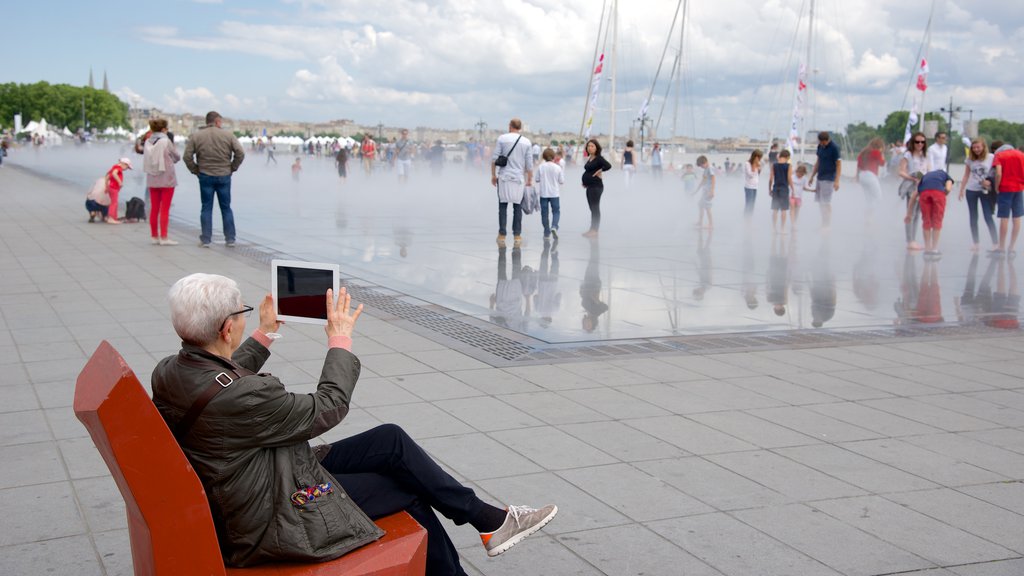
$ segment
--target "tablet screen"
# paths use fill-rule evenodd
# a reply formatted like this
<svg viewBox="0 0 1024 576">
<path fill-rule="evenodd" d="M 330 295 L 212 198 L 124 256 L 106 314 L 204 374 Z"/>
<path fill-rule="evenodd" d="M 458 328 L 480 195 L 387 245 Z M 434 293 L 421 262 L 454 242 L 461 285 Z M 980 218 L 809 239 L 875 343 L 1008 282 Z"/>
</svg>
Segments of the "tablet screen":
<svg viewBox="0 0 1024 576">
<path fill-rule="evenodd" d="M 274 295 L 279 319 L 286 321 L 301 321 L 319 323 L 326 323 L 326 293 L 329 288 L 337 291 L 338 277 L 338 267 L 334 265 L 311 264 L 296 262 L 286 262 L 276 261 L 272 267 L 274 271 Z"/>
</svg>

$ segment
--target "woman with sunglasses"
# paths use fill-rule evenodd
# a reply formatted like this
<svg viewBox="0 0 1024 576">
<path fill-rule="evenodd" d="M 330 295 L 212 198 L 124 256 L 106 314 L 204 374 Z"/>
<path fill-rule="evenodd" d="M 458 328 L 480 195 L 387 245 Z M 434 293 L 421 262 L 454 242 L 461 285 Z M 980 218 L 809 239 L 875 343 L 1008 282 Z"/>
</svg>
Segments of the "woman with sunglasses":
<svg viewBox="0 0 1024 576">
<path fill-rule="evenodd" d="M 923 133 L 918 132 L 913 134 L 908 143 L 908 149 L 900 160 L 899 175 L 901 179 L 900 193 L 901 197 L 905 197 L 907 204 L 907 210 L 912 216 L 905 225 L 907 249 L 911 251 L 921 250 L 922 246 L 915 241 L 920 222 L 920 211 L 917 205 L 917 199 L 914 193 L 924 174 L 929 173 L 931 169 L 927 154 L 927 140 Z"/>
<path fill-rule="evenodd" d="M 312 447 L 309 442 L 336 426 L 347 414 L 362 365 L 351 351 L 353 329 L 363 306 L 352 308 L 351 297 L 343 287 L 336 298 L 330 289 L 325 293 L 327 350 L 316 391 L 304 394 L 289 392 L 278 378 L 262 371 L 280 323 L 270 294 L 259 302 L 259 327 L 246 339 L 246 318 L 254 308 L 243 305 L 238 283 L 221 275 L 193 274 L 177 281 L 169 290 L 171 321 L 183 345 L 179 353 L 162 360 L 152 373 L 153 400 L 203 484 L 209 500 L 226 565 L 247 566 L 278 561 L 328 561 L 379 538 L 384 533 L 370 520 L 405 510 L 427 530 L 427 574 L 465 575 L 457 551 L 435 513 L 435 509 L 459 525 L 469 523 L 479 532 L 488 556 L 500 555 L 551 520 L 558 511 L 553 505 L 538 510 L 524 506 L 496 507 L 484 502 L 444 470 L 397 425 L 385 424 L 329 444 Z"/>
</svg>

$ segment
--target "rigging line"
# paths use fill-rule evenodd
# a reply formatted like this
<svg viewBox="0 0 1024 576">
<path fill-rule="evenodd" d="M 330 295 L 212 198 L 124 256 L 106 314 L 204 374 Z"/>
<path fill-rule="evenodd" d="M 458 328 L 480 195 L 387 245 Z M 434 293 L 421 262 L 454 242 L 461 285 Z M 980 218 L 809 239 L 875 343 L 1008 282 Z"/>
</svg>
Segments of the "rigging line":
<svg viewBox="0 0 1024 576">
<path fill-rule="evenodd" d="M 922 36 L 922 40 L 917 53 L 916 59 L 912 68 L 900 110 L 907 110 L 907 102 L 912 86 L 914 85 L 917 73 L 923 53 L 924 53 L 926 44 L 930 44 L 930 34 L 935 4 L 935 0 L 933 0 L 930 10 L 929 17 L 927 21 L 925 30 Z"/>
<path fill-rule="evenodd" d="M 766 67 L 761 69 L 760 74 L 754 86 L 754 91 L 752 95 L 755 104 L 757 99 L 757 88 L 764 85 L 764 77 L 767 71 Z M 768 46 L 774 46 L 780 29 L 781 29 L 782 19 L 780 18 L 769 42 Z M 754 113 L 755 105 L 754 105 L 747 106 L 747 116 L 744 121 L 743 126 L 750 126 L 751 115 Z"/>
<path fill-rule="evenodd" d="M 790 77 L 793 54 L 795 53 L 798 41 L 800 28 L 803 21 L 803 16 L 806 5 L 806 0 L 802 1 L 796 24 L 793 30 L 793 35 L 785 64 L 781 72 L 780 90 L 778 90 L 772 107 L 773 115 L 769 123 L 770 128 L 769 139 L 769 147 L 775 136 L 774 130 L 781 124 L 779 116 L 785 113 L 780 101 L 790 85 Z M 782 133 L 788 133 L 787 129 Z"/>
<path fill-rule="evenodd" d="M 653 96 L 655 87 L 660 76 L 661 71 L 669 45 L 674 36 L 676 23 L 682 6 L 683 0 L 679 0 L 666 39 L 663 50 L 655 75 L 648 92 L 646 101 L 648 104 Z"/>
<path fill-rule="evenodd" d="M 848 128 L 852 124 L 852 106 L 849 87 L 846 82 L 846 74 L 838 74 L 838 80 L 841 94 L 845 102 L 845 108 L 846 124 Z M 832 5 L 833 9 L 833 22 L 845 22 L 840 11 L 843 7 L 838 2 Z M 848 131 L 843 131 L 847 134 L 844 140 L 846 151 L 854 155 L 855 152 L 852 141 L 849 136 Z M 848 71 L 842 49 L 837 51 L 839 53 L 840 65 L 839 70 Z"/>
<path fill-rule="evenodd" d="M 661 105 L 657 119 L 654 126 L 656 134 L 660 128 L 661 121 L 663 117 L 666 105 L 669 99 L 669 95 L 672 89 L 672 82 L 675 78 L 675 70 L 666 84 L 665 94 Z M 673 62 L 673 67 L 674 69 L 677 65 L 681 55 L 677 52 Z M 677 93 L 677 99 L 679 96 Z"/>
<path fill-rule="evenodd" d="M 601 34 L 604 23 L 604 17 L 608 0 L 603 0 L 602 4 L 602 8 L 598 31 L 592 61 L 587 80 L 587 86 L 588 86 L 584 109 L 583 116 L 579 133 L 579 139 L 582 140 L 589 110 L 593 87 L 593 75 L 597 64 L 598 50 L 601 45 Z"/>
</svg>

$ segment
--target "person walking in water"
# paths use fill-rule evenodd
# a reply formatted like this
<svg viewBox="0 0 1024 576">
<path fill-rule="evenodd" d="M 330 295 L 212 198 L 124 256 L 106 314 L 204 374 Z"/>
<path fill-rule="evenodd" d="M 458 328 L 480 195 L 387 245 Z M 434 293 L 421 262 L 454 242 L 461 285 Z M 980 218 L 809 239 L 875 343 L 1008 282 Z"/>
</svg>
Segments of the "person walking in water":
<svg viewBox="0 0 1024 576">
<path fill-rule="evenodd" d="M 833 194 L 839 191 L 842 168 L 841 154 L 839 148 L 831 138 L 829 132 L 823 131 L 818 134 L 817 158 L 809 179 L 809 184 L 813 185 L 816 177 L 818 182 L 816 200 L 820 207 L 821 213 L 821 225 L 823 230 L 829 229 L 831 224 L 831 216 L 832 212 L 831 205 Z"/>
<path fill-rule="evenodd" d="M 900 161 L 899 168 L 899 176 L 902 180 L 899 191 L 901 197 L 906 199 L 908 211 L 912 216 L 910 221 L 906 223 L 905 233 L 908 251 L 917 251 L 922 249 L 921 245 L 916 242 L 917 229 L 920 221 L 920 210 L 917 204 L 917 197 L 914 193 L 924 174 L 932 170 L 927 154 L 927 141 L 923 133 L 917 131 L 909 141 L 909 148 L 904 154 Z"/>
<path fill-rule="evenodd" d="M 499 136 L 491 156 L 491 183 L 497 189 L 499 230 L 496 242 L 499 247 L 504 247 L 506 242 L 508 204 L 513 203 L 513 217 L 512 230 L 514 237 L 514 247 L 519 248 L 521 244 L 522 209 L 521 205 L 526 184 L 532 182 L 533 170 L 533 159 L 530 140 L 521 135 L 522 121 L 516 117 L 509 121 L 509 132 Z"/>
<path fill-rule="evenodd" d="M 989 154 L 986 141 L 982 138 L 977 138 L 971 142 L 970 150 L 965 162 L 965 170 L 959 192 L 959 200 L 963 201 L 966 197 L 969 213 L 970 228 L 973 241 L 971 252 L 978 252 L 979 246 L 978 210 L 979 204 L 993 245 L 992 250 L 998 249 L 998 235 L 993 216 L 996 204 L 996 190 L 985 188 L 985 180 L 988 178 L 992 163 L 992 158 Z"/>
<path fill-rule="evenodd" d="M 584 167 L 584 172 L 582 176 L 582 184 L 586 190 L 586 196 L 591 215 L 591 222 L 590 229 L 582 235 L 591 238 L 598 237 L 601 217 L 600 206 L 600 200 L 604 190 L 603 173 L 612 169 L 612 165 L 602 156 L 602 147 L 596 139 L 590 139 L 586 144 L 587 161 Z"/>
<path fill-rule="evenodd" d="M 697 166 L 702 172 L 702 177 L 696 191 L 700 193 L 699 208 L 699 216 L 696 224 L 697 228 L 704 228 L 704 217 L 707 216 L 707 229 L 713 229 L 712 211 L 711 211 L 715 190 L 716 179 L 715 172 L 708 160 L 707 157 L 702 155 L 696 159 Z"/>
<path fill-rule="evenodd" d="M 745 216 L 749 219 L 752 215 L 754 209 L 761 168 L 761 162 L 763 155 L 762 150 L 754 150 L 749 159 L 743 166 L 744 176 L 745 210 Z"/>
<path fill-rule="evenodd" d="M 783 150 L 778 156 L 776 163 L 772 164 L 769 183 L 771 200 L 773 232 L 780 234 L 786 234 L 787 216 L 790 209 L 790 199 L 792 187 L 792 164 L 789 163 L 791 153 L 787 150 Z"/>
<path fill-rule="evenodd" d="M 625 189 L 630 190 L 632 180 L 636 170 L 634 144 L 633 140 L 628 140 L 623 155 L 621 168 L 624 174 Z"/>
</svg>

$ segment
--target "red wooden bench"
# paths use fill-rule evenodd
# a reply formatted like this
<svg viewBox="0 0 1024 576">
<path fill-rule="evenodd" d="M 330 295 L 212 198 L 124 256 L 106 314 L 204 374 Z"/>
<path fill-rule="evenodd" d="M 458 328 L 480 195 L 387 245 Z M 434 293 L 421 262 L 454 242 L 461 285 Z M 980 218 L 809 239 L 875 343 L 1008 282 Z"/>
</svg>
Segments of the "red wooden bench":
<svg viewBox="0 0 1024 576">
<path fill-rule="evenodd" d="M 117 484 L 126 505 L 135 575 L 167 575 L 324 576 L 333 575 L 422 576 L 425 572 L 427 532 L 404 511 L 381 519 L 376 522 L 386 533 L 384 537 L 333 561 L 315 564 L 281 563 L 241 569 L 225 568 L 205 492 L 199 479 L 137 377 L 114 348 L 104 340 L 80 373 L 75 390 L 74 411 L 79 420 L 85 425 Z"/>
</svg>

